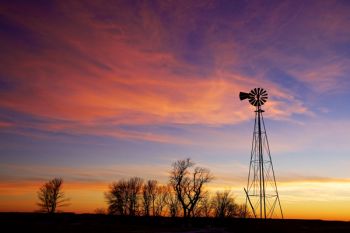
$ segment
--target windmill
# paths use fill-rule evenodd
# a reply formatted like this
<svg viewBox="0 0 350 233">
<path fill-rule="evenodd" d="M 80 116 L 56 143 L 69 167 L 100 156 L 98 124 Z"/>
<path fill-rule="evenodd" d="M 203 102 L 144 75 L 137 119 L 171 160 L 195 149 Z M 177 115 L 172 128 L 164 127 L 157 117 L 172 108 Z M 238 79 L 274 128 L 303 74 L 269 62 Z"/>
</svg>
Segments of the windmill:
<svg viewBox="0 0 350 233">
<path fill-rule="evenodd" d="M 262 88 L 254 88 L 248 93 L 240 92 L 239 96 L 240 100 L 248 99 L 250 104 L 256 107 L 255 114 L 255 119 L 250 163 L 248 177 L 247 188 L 244 189 L 246 196 L 246 205 L 250 207 L 255 218 L 259 218 L 263 219 L 270 218 L 276 218 L 278 217 L 283 218 L 283 214 L 276 183 L 274 171 L 270 153 L 269 144 L 266 132 L 263 114 L 264 110 L 260 107 L 267 101 L 268 97 L 267 91 Z"/>
</svg>

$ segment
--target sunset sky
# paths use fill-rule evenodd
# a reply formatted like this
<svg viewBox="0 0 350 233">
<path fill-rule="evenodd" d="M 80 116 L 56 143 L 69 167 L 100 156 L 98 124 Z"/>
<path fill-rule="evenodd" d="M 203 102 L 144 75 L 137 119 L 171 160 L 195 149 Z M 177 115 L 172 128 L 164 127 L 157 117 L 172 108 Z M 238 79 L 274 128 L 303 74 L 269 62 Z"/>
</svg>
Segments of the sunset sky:
<svg viewBox="0 0 350 233">
<path fill-rule="evenodd" d="M 199 165 L 210 169 L 215 178 L 207 188 L 212 191 L 231 189 L 238 202 L 242 202 L 248 174 L 254 115 L 254 109 L 247 101 L 241 102 L 238 97 L 240 91 L 248 91 L 256 87 L 263 87 L 269 92 L 269 101 L 263 106 L 265 119 L 282 207 L 286 218 L 329 219 L 350 220 L 350 1 L 344 1 L 121 1 L 9 1 L 0 2 L 0 211 L 36 211 L 36 192 L 43 182 L 56 176 L 64 178 L 64 190 L 72 203 L 62 211 L 93 212 L 96 208 L 107 208 L 104 195 L 110 183 L 119 179 L 139 176 L 145 179 L 156 179 L 165 185 L 172 162 L 189 157 Z"/>
</svg>

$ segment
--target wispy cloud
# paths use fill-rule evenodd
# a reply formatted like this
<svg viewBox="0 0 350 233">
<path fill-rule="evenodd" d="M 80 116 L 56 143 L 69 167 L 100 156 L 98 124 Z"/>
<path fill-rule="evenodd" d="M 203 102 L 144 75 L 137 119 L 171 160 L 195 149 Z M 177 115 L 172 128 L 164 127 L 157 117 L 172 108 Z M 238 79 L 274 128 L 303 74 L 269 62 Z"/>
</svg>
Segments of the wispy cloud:
<svg viewBox="0 0 350 233">
<path fill-rule="evenodd" d="M 148 133 L 128 132 L 115 129 L 113 133 L 104 127 L 105 118 L 112 125 L 130 124 L 135 125 L 160 124 L 208 124 L 212 125 L 237 124 L 250 118 L 249 109 L 243 107 L 237 99 L 238 92 L 259 85 L 265 86 L 276 99 L 272 99 L 267 105 L 270 115 L 277 119 L 289 119 L 294 113 L 307 114 L 311 111 L 305 107 L 302 102 L 292 97 L 293 93 L 286 94 L 285 90 L 269 81 L 262 82 L 258 77 L 243 75 L 236 71 L 229 71 L 227 67 L 234 66 L 238 61 L 237 55 L 231 56 L 227 49 L 236 50 L 229 43 L 216 41 L 212 36 L 201 46 L 215 61 L 207 72 L 201 72 L 203 66 L 189 61 L 185 55 L 178 53 L 180 44 L 169 45 L 169 33 L 178 31 L 179 22 L 173 24 L 174 28 L 168 28 L 160 22 L 160 15 L 146 5 L 140 5 L 140 18 L 130 22 L 124 20 L 131 17 L 131 12 L 125 12 L 119 17 L 109 16 L 105 19 L 100 19 L 96 12 L 77 4 L 70 5 L 60 4 L 57 8 L 65 18 L 74 17 L 68 25 L 62 21 L 49 18 L 49 23 L 10 7 L 6 16 L 14 25 L 35 35 L 29 43 L 42 43 L 37 53 L 33 54 L 24 49 L 6 52 L 13 54 L 9 60 L 7 55 L 2 57 L 4 73 L 13 89 L 4 93 L 0 103 L 1 107 L 40 118 L 63 120 L 58 125 L 53 120 L 45 124 L 46 130 L 53 130 L 68 133 L 84 133 L 125 138 L 159 141 L 169 141 L 174 139 L 167 135 L 152 135 Z M 185 46 L 189 46 L 185 36 L 179 32 L 178 38 Z M 5 40 L 9 48 L 17 46 L 10 37 Z M 82 9 L 78 15 L 69 17 L 71 10 L 77 8 Z M 145 40 L 144 33 L 150 33 L 150 39 Z M 192 61 L 198 61 L 202 58 L 197 57 Z M 174 12 L 181 15 L 185 12 Z M 284 104 L 287 100 L 289 107 Z M 136 22 L 142 22 L 141 26 Z"/>
</svg>

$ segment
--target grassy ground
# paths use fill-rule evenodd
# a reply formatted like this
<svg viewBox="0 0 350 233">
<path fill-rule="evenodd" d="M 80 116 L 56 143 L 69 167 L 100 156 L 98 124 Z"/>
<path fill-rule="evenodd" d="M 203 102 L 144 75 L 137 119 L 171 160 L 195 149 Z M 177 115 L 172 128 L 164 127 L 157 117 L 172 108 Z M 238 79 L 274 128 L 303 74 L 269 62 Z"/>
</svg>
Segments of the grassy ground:
<svg viewBox="0 0 350 233">
<path fill-rule="evenodd" d="M 300 232 L 350 232 L 350 222 L 311 220 L 269 220 L 263 221 L 252 219 L 224 219 L 202 218 L 190 219 L 186 221 L 181 218 L 171 218 L 135 217 L 133 218 L 102 215 L 86 214 L 58 214 L 52 215 L 32 213 L 0 213 L 0 219 L 1 229 L 7 229 L 1 232 L 44 232 L 48 233 L 55 232 L 82 232 L 86 233 L 95 232 L 107 233 L 111 232 L 140 233 L 170 233 L 174 232 L 193 233 L 212 233 L 216 232 L 220 233 L 243 232 L 245 233 L 250 232 L 291 232 L 295 233 Z"/>
</svg>

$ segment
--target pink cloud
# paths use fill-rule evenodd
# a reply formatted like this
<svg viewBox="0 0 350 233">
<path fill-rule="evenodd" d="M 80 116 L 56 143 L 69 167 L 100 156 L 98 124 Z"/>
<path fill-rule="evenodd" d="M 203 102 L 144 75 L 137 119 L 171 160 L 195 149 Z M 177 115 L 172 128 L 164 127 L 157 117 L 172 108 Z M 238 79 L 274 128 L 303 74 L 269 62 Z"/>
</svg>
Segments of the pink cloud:
<svg viewBox="0 0 350 233">
<path fill-rule="evenodd" d="M 64 120 L 71 123 L 45 123 L 46 130 L 100 135 L 156 141 L 177 141 L 169 135 L 152 135 L 148 133 L 117 131 L 113 132 L 102 124 L 105 118 L 113 125 L 182 124 L 204 124 L 213 125 L 236 124 L 252 118 L 251 109 L 237 99 L 239 91 L 248 91 L 258 83 L 266 88 L 272 96 L 278 97 L 266 103 L 270 116 L 276 119 L 287 119 L 296 113 L 307 115 L 310 111 L 302 103 L 294 98 L 292 93 L 267 80 L 261 80 L 261 77 L 251 77 L 227 70 L 229 66 L 240 62 L 237 55 L 230 55 L 229 50 L 238 45 L 227 43 L 214 43 L 210 45 L 215 53 L 213 71 L 206 75 L 199 75 L 199 68 L 181 60 L 176 52 L 178 44 L 172 50 L 167 48 L 168 33 L 155 15 L 147 8 L 141 10 L 142 25 L 113 22 L 102 23 L 93 19 L 94 15 L 77 4 L 67 6 L 64 4 L 59 6 L 64 15 L 70 15 L 71 8 L 83 9 L 76 15 L 72 15 L 70 24 L 58 19 L 50 19 L 50 24 L 37 17 L 22 15 L 20 10 L 10 9 L 6 16 L 20 25 L 31 30 L 46 41 L 50 41 L 50 46 L 39 51 L 35 54 L 31 54 L 24 50 L 11 50 L 11 58 L 1 57 L 2 66 L 6 68 L 6 74 L 12 77 L 19 84 L 14 91 L 3 93 L 0 102 L 0 106 L 40 118 Z M 288 108 L 283 104 L 286 100 L 290 103 Z M 15 47 L 11 42 L 7 42 L 10 46 Z"/>
</svg>

